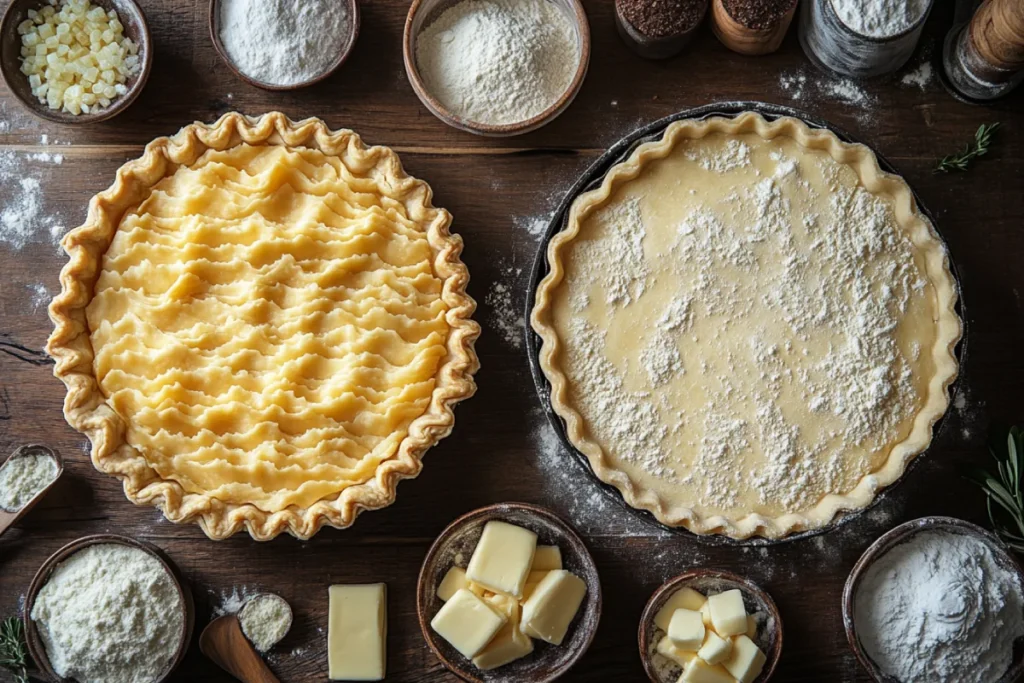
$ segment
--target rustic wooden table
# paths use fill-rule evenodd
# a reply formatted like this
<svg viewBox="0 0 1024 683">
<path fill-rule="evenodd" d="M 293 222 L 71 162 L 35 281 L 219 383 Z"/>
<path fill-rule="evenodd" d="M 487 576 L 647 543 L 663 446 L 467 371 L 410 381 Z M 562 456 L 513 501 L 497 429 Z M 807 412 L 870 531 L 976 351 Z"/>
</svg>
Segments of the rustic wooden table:
<svg viewBox="0 0 1024 683">
<path fill-rule="evenodd" d="M 45 442 L 65 453 L 68 474 L 46 501 L 0 541 L 0 614 L 15 614 L 33 573 L 48 555 L 76 537 L 114 531 L 152 541 L 178 562 L 196 593 L 200 628 L 231 595 L 258 589 L 276 591 L 296 607 L 297 625 L 269 659 L 283 682 L 326 680 L 327 587 L 330 583 L 384 581 L 389 584 L 389 681 L 453 681 L 426 648 L 415 616 L 416 574 L 430 542 L 447 523 L 467 510 L 498 501 L 520 500 L 546 505 L 573 522 L 589 542 L 602 574 L 604 614 L 595 642 L 567 681 L 643 680 L 636 644 L 637 620 L 648 596 L 663 580 L 694 566 L 725 568 L 747 575 L 771 591 L 781 609 L 787 634 L 777 681 L 866 681 L 847 645 L 840 617 L 840 594 L 849 569 L 871 541 L 901 521 L 932 513 L 984 521 L 983 497 L 955 473 L 960 460 L 983 461 L 989 423 L 1019 420 L 1024 413 L 1024 301 L 1024 192 L 1024 90 L 993 106 L 975 107 L 955 101 L 935 78 L 921 89 L 896 79 L 847 90 L 812 67 L 797 44 L 795 26 L 778 55 L 745 59 L 723 49 L 706 28 L 684 55 L 663 63 L 645 62 L 630 53 L 616 35 L 610 0 L 588 0 L 594 47 L 589 76 L 577 100 L 557 122 L 533 134 L 509 140 L 482 139 L 450 129 L 427 112 L 413 95 L 402 66 L 401 37 L 408 1 L 363 0 L 362 35 L 348 64 L 325 83 L 295 94 L 261 92 L 233 78 L 219 61 L 208 37 L 205 1 L 143 0 L 155 41 L 153 77 L 136 105 L 114 121 L 78 129 L 45 124 L 29 116 L 0 85 L 0 213 L 18 205 L 25 177 L 41 182 L 41 207 L 26 244 L 0 239 L 0 454 L 26 442 Z M 933 212 L 961 273 L 971 335 L 961 396 L 921 464 L 880 505 L 827 535 L 767 548 L 712 548 L 691 537 L 668 535 L 630 516 L 594 488 L 578 465 L 560 450 L 534 391 L 521 338 L 521 310 L 540 226 L 577 176 L 610 144 L 644 123 L 701 103 L 739 98 L 792 105 L 826 118 L 877 148 L 898 167 Z M 394 507 L 365 515 L 348 531 L 325 530 L 308 543 L 285 537 L 261 545 L 242 535 L 216 544 L 195 527 L 171 525 L 154 509 L 133 507 L 114 480 L 94 471 L 85 455 L 88 443 L 61 418 L 63 389 L 41 351 L 51 328 L 45 309 L 64 260 L 50 232 L 53 225 L 72 227 L 84 218 L 89 197 L 110 184 L 116 167 L 139 154 L 144 143 L 194 120 L 211 121 L 233 108 L 253 115 L 277 108 L 296 118 L 314 115 L 399 151 L 409 172 L 432 183 L 438 204 L 454 213 L 485 332 L 477 347 L 482 363 L 477 396 L 459 407 L 456 432 L 430 453 L 422 476 L 402 484 Z M 969 141 L 980 122 L 1002 121 L 994 151 L 967 174 L 934 175 L 935 159 Z M 909 70 L 938 54 L 952 3 L 939 3 Z M 195 644 L 175 681 L 227 681 Z"/>
</svg>

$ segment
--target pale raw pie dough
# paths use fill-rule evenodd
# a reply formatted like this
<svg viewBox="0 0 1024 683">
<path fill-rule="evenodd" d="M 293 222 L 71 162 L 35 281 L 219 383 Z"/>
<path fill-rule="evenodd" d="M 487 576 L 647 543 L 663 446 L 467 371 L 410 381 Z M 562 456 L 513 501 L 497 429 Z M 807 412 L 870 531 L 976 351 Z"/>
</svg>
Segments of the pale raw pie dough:
<svg viewBox="0 0 1024 683">
<path fill-rule="evenodd" d="M 359 510 L 391 503 L 398 478 L 418 474 L 422 451 L 452 428 L 451 403 L 473 393 L 475 323 L 467 319 L 474 306 L 463 290 L 468 276 L 457 257 L 462 242 L 448 233 L 449 214 L 430 205 L 429 187 L 405 175 L 391 150 L 364 147 L 352 132 L 331 133 L 319 121 L 293 124 L 279 114 L 252 121 L 231 114 L 212 127 L 190 127 L 171 140 L 156 141 L 134 170 L 139 183 L 114 188 L 93 207 L 89 223 L 64 241 L 73 261 L 62 277 L 66 289 L 53 308 L 58 327 L 49 349 L 61 362 L 56 372 L 74 389 L 98 385 L 85 401 L 69 390 L 68 420 L 93 437 L 93 460 L 102 470 L 124 476 L 126 492 L 136 502 L 157 504 L 176 522 L 197 517 L 210 536 L 225 537 L 245 524 L 253 535 L 263 539 L 284 530 L 306 538 L 324 523 L 345 527 Z M 64 354 L 77 328 L 60 327 L 68 317 L 69 293 L 79 281 L 93 292 L 84 310 L 89 358 Z M 96 235 L 107 244 L 91 264 L 80 262 Z M 74 371 L 93 371 L 84 379 L 68 373 L 71 361 Z M 114 433 L 95 431 L 96 417 Z"/>
<path fill-rule="evenodd" d="M 908 460 L 928 446 L 932 426 L 948 406 L 947 388 L 958 371 L 953 349 L 962 329 L 955 311 L 956 291 L 943 244 L 915 207 L 904 181 L 881 171 L 871 151 L 789 118 L 770 123 L 752 113 L 735 118 L 671 124 L 662 140 L 645 144 L 608 173 L 601 187 L 580 196 L 572 206 L 566 229 L 552 240 L 548 254 L 551 272 L 540 285 L 531 323 L 544 340 L 540 361 L 552 385 L 552 406 L 566 421 L 570 439 L 589 458 L 599 478 L 618 487 L 632 505 L 649 510 L 662 522 L 702 533 L 774 537 L 827 524 L 839 510 L 862 508 L 902 473 Z"/>
</svg>

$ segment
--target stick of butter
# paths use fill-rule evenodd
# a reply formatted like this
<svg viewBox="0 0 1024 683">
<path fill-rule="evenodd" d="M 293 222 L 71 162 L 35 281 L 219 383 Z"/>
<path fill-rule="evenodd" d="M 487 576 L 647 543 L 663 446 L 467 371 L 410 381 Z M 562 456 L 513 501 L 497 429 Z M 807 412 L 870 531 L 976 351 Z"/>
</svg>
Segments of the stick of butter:
<svg viewBox="0 0 1024 683">
<path fill-rule="evenodd" d="M 520 598 L 534 559 L 537 537 L 535 533 L 514 525 L 498 521 L 490 521 L 485 526 L 480 540 L 474 551 L 467 568 L 467 579 L 494 592 Z"/>
<path fill-rule="evenodd" d="M 334 585 L 329 587 L 328 655 L 330 680 L 361 681 L 379 681 L 385 678 L 386 652 L 386 584 L 379 583 L 364 585 Z"/>
<path fill-rule="evenodd" d="M 481 652 L 508 620 L 506 616 L 467 589 L 460 589 L 446 602 L 431 621 L 431 628 L 467 658 L 471 659 Z"/>
<path fill-rule="evenodd" d="M 587 591 L 586 582 L 566 570 L 554 570 L 549 572 L 537 586 L 530 598 L 524 603 L 522 613 L 522 630 L 529 636 L 538 638 L 555 645 L 561 644 L 570 624 L 577 612 Z"/>
</svg>

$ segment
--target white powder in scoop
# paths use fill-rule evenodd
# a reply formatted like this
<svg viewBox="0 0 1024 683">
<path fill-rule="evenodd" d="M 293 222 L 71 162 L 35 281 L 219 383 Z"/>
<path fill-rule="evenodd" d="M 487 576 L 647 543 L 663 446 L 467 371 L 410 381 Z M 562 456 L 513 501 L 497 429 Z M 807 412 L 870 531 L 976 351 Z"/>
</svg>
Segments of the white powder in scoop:
<svg viewBox="0 0 1024 683">
<path fill-rule="evenodd" d="M 266 652 L 284 638 L 292 624 L 293 617 L 291 608 L 285 600 L 276 594 L 266 593 L 254 597 L 247 602 L 238 615 L 243 632 L 246 636 L 260 652 Z"/>
<path fill-rule="evenodd" d="M 48 455 L 35 453 L 23 455 L 9 459 L 0 470 L 0 508 L 12 512 L 19 510 L 32 500 L 36 494 L 52 482 L 57 475 L 58 469 L 56 461 Z"/>
<path fill-rule="evenodd" d="M 463 0 L 443 13 L 417 37 L 416 63 L 428 91 L 457 116 L 478 123 L 497 125 L 517 123 L 531 118 L 551 107 L 568 88 L 578 67 L 580 57 L 574 30 L 567 15 L 547 0 Z"/>
<path fill-rule="evenodd" d="M 58 674 L 82 683 L 152 683 L 163 675 L 174 656 L 183 634 L 184 620 L 181 598 L 172 578 L 160 562 L 143 550 L 114 544 L 88 546 L 58 565 L 37 596 L 31 612 L 51 663 Z"/>
<path fill-rule="evenodd" d="M 325 72 L 338 57 L 347 39 L 350 28 L 346 3 L 333 0 L 223 0 L 220 4 L 220 39 L 230 59 L 238 69 L 251 78 L 271 85 L 293 85 L 307 81 Z"/>
<path fill-rule="evenodd" d="M 881 38 L 893 36 L 903 33 L 916 24 L 928 9 L 932 0 L 832 0 L 833 7 L 840 20 L 850 28 L 863 35 Z"/>
<path fill-rule="evenodd" d="M 865 573 L 855 598 L 855 621 L 860 642 L 875 663 L 903 683 L 989 683 L 1000 679 L 1012 662 L 1014 640 L 1024 635 L 1024 599 L 1018 577 L 1000 565 L 986 543 L 969 536 L 943 531 L 923 531 L 884 555 Z"/>
</svg>

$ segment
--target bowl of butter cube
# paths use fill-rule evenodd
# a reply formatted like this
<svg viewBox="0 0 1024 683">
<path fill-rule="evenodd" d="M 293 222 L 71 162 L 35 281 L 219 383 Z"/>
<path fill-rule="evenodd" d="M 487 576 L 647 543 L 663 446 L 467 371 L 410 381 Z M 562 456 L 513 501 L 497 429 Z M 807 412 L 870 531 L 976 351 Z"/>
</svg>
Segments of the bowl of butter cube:
<svg viewBox="0 0 1024 683">
<path fill-rule="evenodd" d="M 596 565 L 581 538 L 570 525 L 546 509 L 522 503 L 501 503 L 467 513 L 446 528 L 428 551 L 419 576 L 417 598 L 419 620 L 425 641 L 444 666 L 461 679 L 473 683 L 547 683 L 564 675 L 585 653 L 596 632 L 601 613 L 602 597 Z"/>
<path fill-rule="evenodd" d="M 638 635 L 640 654 L 647 675 L 653 683 L 766 683 L 771 677 L 781 654 L 783 638 L 782 623 L 777 607 L 769 594 L 749 580 L 725 571 L 698 569 L 677 576 L 664 583 L 651 597 L 642 615 Z"/>
</svg>

